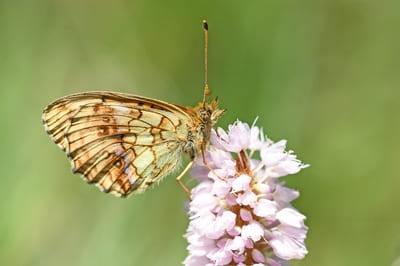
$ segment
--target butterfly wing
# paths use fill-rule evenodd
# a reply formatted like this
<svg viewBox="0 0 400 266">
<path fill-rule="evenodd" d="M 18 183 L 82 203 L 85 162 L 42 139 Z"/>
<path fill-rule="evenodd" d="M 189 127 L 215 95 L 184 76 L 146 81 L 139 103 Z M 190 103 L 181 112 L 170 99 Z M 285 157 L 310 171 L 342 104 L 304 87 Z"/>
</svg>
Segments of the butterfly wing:
<svg viewBox="0 0 400 266">
<path fill-rule="evenodd" d="M 118 196 L 126 196 L 133 192 L 142 192 L 154 183 L 159 181 L 177 167 L 181 159 L 182 149 L 186 141 L 189 128 L 193 125 L 192 117 L 178 106 L 161 101 L 138 96 L 119 93 L 101 92 L 87 92 L 64 97 L 50 104 L 43 112 L 42 119 L 46 130 L 53 140 L 67 155 L 71 161 L 73 173 L 81 173 L 88 183 L 94 183 L 104 192 L 111 192 Z"/>
</svg>

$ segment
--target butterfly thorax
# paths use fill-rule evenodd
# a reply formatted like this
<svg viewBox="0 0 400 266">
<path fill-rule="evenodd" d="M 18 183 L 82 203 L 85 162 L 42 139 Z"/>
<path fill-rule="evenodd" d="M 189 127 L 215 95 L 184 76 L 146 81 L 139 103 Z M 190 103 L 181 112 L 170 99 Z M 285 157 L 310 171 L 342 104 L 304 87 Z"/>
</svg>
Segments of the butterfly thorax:
<svg viewBox="0 0 400 266">
<path fill-rule="evenodd" d="M 219 118 L 225 111 L 225 110 L 218 109 L 218 100 L 214 99 L 210 104 L 203 102 L 199 103 L 197 107 L 193 108 L 194 113 L 193 116 L 194 125 L 188 132 L 187 138 L 184 145 L 183 150 L 192 160 L 199 154 L 202 149 L 204 150 L 208 148 L 211 132 L 212 129 Z"/>
</svg>

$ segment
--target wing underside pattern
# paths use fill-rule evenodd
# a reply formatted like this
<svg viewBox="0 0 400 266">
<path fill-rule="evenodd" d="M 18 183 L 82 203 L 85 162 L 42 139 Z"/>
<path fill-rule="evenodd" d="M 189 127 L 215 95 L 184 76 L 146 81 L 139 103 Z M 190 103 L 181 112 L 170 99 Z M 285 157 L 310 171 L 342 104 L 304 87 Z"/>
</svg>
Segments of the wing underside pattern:
<svg viewBox="0 0 400 266">
<path fill-rule="evenodd" d="M 179 106 L 160 101 L 142 97 L 116 93 L 93 92 L 72 95 L 60 99 L 51 104 L 44 110 L 42 118 L 46 130 L 56 144 L 65 152 L 71 161 L 73 172 L 80 173 L 88 183 L 95 183 L 103 192 L 111 192 L 118 196 L 126 196 L 133 192 L 140 193 L 170 173 L 178 166 L 181 159 L 182 148 L 186 141 L 188 129 L 191 125 L 192 119 Z"/>
</svg>

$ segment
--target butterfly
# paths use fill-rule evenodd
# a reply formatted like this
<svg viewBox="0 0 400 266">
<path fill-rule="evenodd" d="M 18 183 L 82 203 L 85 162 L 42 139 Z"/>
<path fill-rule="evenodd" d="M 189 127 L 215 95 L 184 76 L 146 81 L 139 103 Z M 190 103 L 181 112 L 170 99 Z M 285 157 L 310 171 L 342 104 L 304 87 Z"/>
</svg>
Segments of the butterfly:
<svg viewBox="0 0 400 266">
<path fill-rule="evenodd" d="M 94 184 L 104 192 L 113 194 L 120 197 L 125 197 L 133 193 L 143 192 L 179 167 L 183 154 L 187 155 L 191 161 L 176 179 L 189 196 L 189 191 L 180 180 L 189 171 L 197 157 L 201 154 L 205 164 L 204 152 L 208 147 L 212 128 L 225 110 L 218 108 L 218 98 L 207 104 L 206 99 L 210 92 L 208 88 L 207 75 L 208 23 L 203 21 L 206 39 L 205 52 L 205 85 L 203 101 L 195 107 L 187 107 L 155 99 L 135 95 L 113 92 L 84 92 L 63 97 L 48 105 L 43 111 L 42 120 L 46 131 L 54 142 L 64 151 L 70 160 L 73 172 L 82 174 L 83 178 L 89 183 Z"/>
</svg>

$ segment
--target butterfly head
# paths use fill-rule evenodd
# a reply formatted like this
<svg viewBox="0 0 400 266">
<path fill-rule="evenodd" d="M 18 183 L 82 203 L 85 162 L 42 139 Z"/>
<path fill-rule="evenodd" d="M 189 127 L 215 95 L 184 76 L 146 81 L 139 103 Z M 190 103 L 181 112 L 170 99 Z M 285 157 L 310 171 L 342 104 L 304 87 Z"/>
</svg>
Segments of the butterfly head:
<svg viewBox="0 0 400 266">
<path fill-rule="evenodd" d="M 220 117 L 224 114 L 225 110 L 218 108 L 218 98 L 216 98 L 210 102 L 212 103 L 201 102 L 196 109 L 196 111 L 198 118 L 198 124 L 196 130 L 197 139 L 202 140 L 197 143 L 204 148 L 208 145 L 212 129 Z"/>
<path fill-rule="evenodd" d="M 197 109 L 198 109 L 198 115 L 202 123 L 203 124 L 209 126 L 209 131 L 214 126 L 220 117 L 224 114 L 226 110 L 224 109 L 219 109 L 218 106 L 218 98 L 215 98 L 215 99 L 211 101 L 211 103 L 204 102 L 200 103 Z"/>
</svg>

